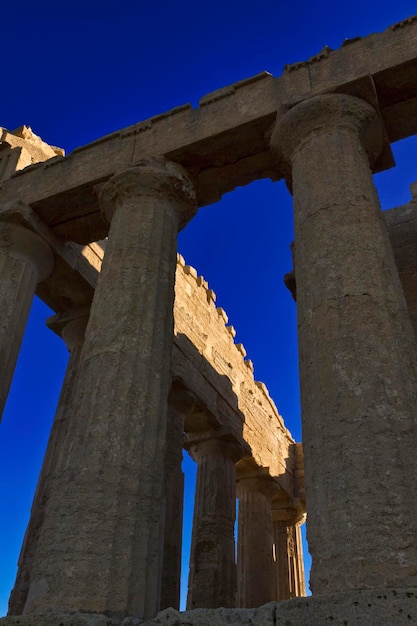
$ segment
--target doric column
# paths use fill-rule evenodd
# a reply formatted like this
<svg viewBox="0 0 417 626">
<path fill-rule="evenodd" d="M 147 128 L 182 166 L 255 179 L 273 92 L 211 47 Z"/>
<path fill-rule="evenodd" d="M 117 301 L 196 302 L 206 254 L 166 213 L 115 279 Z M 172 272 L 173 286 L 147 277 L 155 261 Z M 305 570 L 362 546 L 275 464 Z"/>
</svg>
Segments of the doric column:
<svg viewBox="0 0 417 626">
<path fill-rule="evenodd" d="M 274 548 L 273 552 L 274 586 L 274 600 L 280 601 L 289 599 L 300 596 L 305 596 L 305 584 L 302 545 L 299 521 L 300 517 L 291 507 L 275 507 L 273 503 L 272 513 L 273 527 L 273 544 Z M 300 519 L 304 519 L 303 515 Z"/>
<path fill-rule="evenodd" d="M 186 445 L 192 457 L 198 463 L 189 572 L 187 609 L 202 608 L 231 607 L 235 606 L 236 580 L 234 526 L 236 515 L 236 462 L 242 457 L 242 448 L 235 441 L 216 437 L 215 431 L 205 436 L 197 436 L 189 439 Z"/>
<path fill-rule="evenodd" d="M 286 600 L 291 598 L 290 577 L 290 566 L 288 550 L 288 527 L 286 522 L 281 520 L 273 520 L 274 563 L 274 584 L 275 588 L 274 599 L 278 601 Z"/>
<path fill-rule="evenodd" d="M 42 526 L 51 490 L 51 486 L 61 470 L 63 460 L 68 442 L 66 438 L 70 413 L 70 404 L 72 399 L 80 354 L 83 343 L 85 330 L 88 320 L 89 306 L 74 309 L 65 314 L 56 315 L 47 320 L 47 325 L 56 332 L 62 336 L 70 352 L 70 356 L 49 440 L 31 509 L 31 514 L 19 557 L 17 577 L 9 601 L 9 615 L 21 615 L 24 610 L 30 583 L 32 565 L 36 552 L 40 530 Z"/>
<path fill-rule="evenodd" d="M 382 130 L 377 113 L 370 105 L 354 97 L 334 94 L 315 97 L 294 107 L 278 123 L 272 137 L 272 147 L 293 191 L 295 230 L 295 267 L 297 287 L 300 374 L 309 546 L 312 557 L 311 587 L 314 593 L 392 586 L 409 587 L 417 585 L 417 556 L 415 544 L 417 534 L 416 453 L 417 441 L 415 421 L 416 395 L 415 342 L 391 249 L 383 224 L 370 168 L 382 150 Z"/>
<path fill-rule="evenodd" d="M 305 597 L 306 595 L 305 573 L 304 568 L 303 550 L 301 528 L 305 520 L 297 523 L 291 527 L 292 535 L 291 543 L 293 547 L 293 554 L 291 551 L 291 547 L 290 545 L 291 565 L 293 573 L 294 587 L 294 592 L 296 597 Z"/>
<path fill-rule="evenodd" d="M 179 609 L 182 547 L 184 480 L 184 475 L 182 469 L 182 453 L 184 441 L 184 421 L 192 412 L 195 405 L 195 397 L 180 384 L 174 381 L 169 394 L 168 405 L 167 433 L 166 438 L 167 446 L 165 464 L 165 526 L 160 610 L 170 607 Z"/>
<path fill-rule="evenodd" d="M 102 268 L 92 305 L 75 387 L 67 436 L 71 443 L 65 459 L 65 469 L 50 498 L 38 545 L 25 612 L 39 612 L 51 610 L 75 610 L 108 614 L 116 618 L 131 615 L 146 619 L 155 615 L 159 608 L 161 586 L 165 512 L 164 497 L 167 403 L 170 384 L 170 363 L 173 334 L 173 305 L 176 262 L 176 237 L 178 229 L 195 210 L 194 190 L 184 170 L 172 163 L 150 161 L 112 177 L 101 189 L 100 198 L 105 217 L 111 224 Z"/>
<path fill-rule="evenodd" d="M 273 544 L 271 500 L 274 489 L 273 481 L 267 476 L 258 477 L 251 475 L 239 477 L 237 484 L 238 505 L 238 545 L 237 568 L 237 605 L 241 608 L 251 608 L 258 607 L 274 599 L 273 584 L 273 557 L 272 548 Z"/>
<path fill-rule="evenodd" d="M 9 210 L 6 217 L 0 209 L 0 307 L 1 311 L 0 332 L 0 420 L 2 415 L 7 398 L 26 324 L 37 283 L 46 279 L 52 271 L 54 266 L 53 254 L 44 240 L 37 234 L 24 226 L 11 222 L 12 215 Z"/>
</svg>

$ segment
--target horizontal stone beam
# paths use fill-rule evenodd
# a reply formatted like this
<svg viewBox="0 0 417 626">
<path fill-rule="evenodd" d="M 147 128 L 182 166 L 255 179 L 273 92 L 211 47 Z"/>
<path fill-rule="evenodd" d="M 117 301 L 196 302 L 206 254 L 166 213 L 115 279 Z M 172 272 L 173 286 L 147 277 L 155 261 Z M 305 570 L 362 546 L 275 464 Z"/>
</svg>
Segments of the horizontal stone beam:
<svg viewBox="0 0 417 626">
<path fill-rule="evenodd" d="M 54 269 L 48 277 L 37 285 L 36 294 L 52 309 L 56 312 L 66 311 L 70 308 L 82 306 L 91 302 L 98 277 L 103 255 L 103 251 L 99 244 L 95 243 L 84 246 L 59 240 L 51 229 L 31 210 L 29 206 L 18 200 L 0 205 L 0 216 L 3 220 L 26 228 L 40 236 L 48 245 L 54 256 Z"/>
<path fill-rule="evenodd" d="M 18 198 L 29 204 L 60 238 L 86 243 L 103 238 L 108 232 L 98 210 L 97 188 L 114 173 L 132 166 L 145 157 L 164 155 L 187 168 L 197 183 L 199 207 L 215 202 L 226 192 L 260 178 L 281 178 L 273 164 L 265 136 L 278 113 L 311 96 L 328 92 L 342 92 L 361 97 L 378 107 L 386 127 L 388 141 L 394 141 L 415 133 L 417 129 L 414 113 L 417 109 L 417 18 L 411 18 L 380 33 L 344 42 L 340 49 L 332 51 L 326 47 L 318 54 L 303 62 L 287 66 L 279 79 L 264 73 L 211 93 L 201 99 L 197 109 L 185 105 L 129 127 L 76 150 L 67 157 L 57 157 L 19 172 L 0 186 L 0 203 Z M 375 166 L 378 171 L 393 164 L 387 149 L 383 160 Z"/>
</svg>

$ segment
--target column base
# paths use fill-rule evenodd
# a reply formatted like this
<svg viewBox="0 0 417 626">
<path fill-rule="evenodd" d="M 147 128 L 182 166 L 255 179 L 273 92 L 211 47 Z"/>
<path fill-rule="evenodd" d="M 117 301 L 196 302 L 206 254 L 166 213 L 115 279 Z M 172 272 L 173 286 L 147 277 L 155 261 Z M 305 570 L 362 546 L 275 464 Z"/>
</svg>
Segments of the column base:
<svg viewBox="0 0 417 626">
<path fill-rule="evenodd" d="M 54 613 L 0 618 L 0 626 L 140 626 L 156 626 L 162 624 L 166 626 L 329 626 L 365 626 L 380 626 L 385 623 L 394 626 L 407 626 L 417 623 L 417 588 L 391 588 L 376 590 L 355 590 L 326 595 L 321 595 L 293 599 L 281 602 L 272 602 L 255 609 L 196 609 L 184 612 L 179 612 L 171 608 L 166 609 L 158 614 L 156 618 L 145 623 L 136 618 L 126 618 L 120 622 L 102 615 L 77 613 L 73 614 Z"/>
</svg>

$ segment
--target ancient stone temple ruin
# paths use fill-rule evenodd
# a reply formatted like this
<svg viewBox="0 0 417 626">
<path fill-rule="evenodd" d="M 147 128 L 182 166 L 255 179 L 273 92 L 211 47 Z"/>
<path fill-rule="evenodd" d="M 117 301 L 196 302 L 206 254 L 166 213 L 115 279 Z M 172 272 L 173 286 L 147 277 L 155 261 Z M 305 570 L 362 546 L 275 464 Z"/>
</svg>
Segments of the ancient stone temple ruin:
<svg viewBox="0 0 417 626">
<path fill-rule="evenodd" d="M 56 313 L 47 324 L 65 340 L 71 355 L 22 550 L 8 617 L 0 621 L 2 625 L 152 624 L 294 626 L 417 623 L 416 349 L 417 305 L 417 193 L 409 204 L 381 213 L 371 174 L 395 166 L 389 144 L 417 133 L 417 18 L 410 18 L 377 35 L 345 42 L 338 51 L 325 50 L 307 61 L 286 67 L 279 79 L 265 73 L 204 96 L 197 109 L 183 106 L 110 135 L 64 156 L 24 128 L 3 132 L 0 156 L 1 281 L 0 296 L 2 302 L 0 399 L 4 406 L 32 298 L 36 292 Z M 303 444 L 293 441 L 264 385 L 254 380 L 252 367 L 207 282 L 177 254 L 176 236 L 201 206 L 208 205 L 236 187 L 266 177 L 285 180 L 293 196 L 295 230 L 294 267 L 286 279 L 297 303 Z M 185 447 L 198 465 L 186 613 L 178 613 L 183 489 L 181 457 Z M 314 596 L 305 599 L 300 530 L 307 509 L 312 570 L 310 584 Z M 234 531 L 236 496 L 239 503 L 236 561 Z"/>
</svg>

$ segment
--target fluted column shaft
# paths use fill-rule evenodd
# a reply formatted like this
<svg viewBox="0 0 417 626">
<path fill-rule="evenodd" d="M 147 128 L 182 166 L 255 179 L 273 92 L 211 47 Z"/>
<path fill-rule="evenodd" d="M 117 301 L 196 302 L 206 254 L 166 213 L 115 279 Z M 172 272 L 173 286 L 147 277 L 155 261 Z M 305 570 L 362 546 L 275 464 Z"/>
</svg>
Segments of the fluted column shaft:
<svg viewBox="0 0 417 626">
<path fill-rule="evenodd" d="M 86 326 L 88 321 L 89 307 L 72 310 L 69 314 L 57 315 L 47 321 L 52 325 L 58 324 L 60 328 L 60 334 L 66 343 L 70 354 L 65 376 L 56 412 L 32 505 L 30 518 L 26 531 L 19 558 L 17 577 L 9 601 L 9 615 L 21 615 L 24 609 L 30 584 L 32 566 L 37 547 L 39 535 L 43 522 L 53 482 L 57 477 L 67 441 L 66 436 L 71 403 L 78 369 L 78 365 Z"/>
<path fill-rule="evenodd" d="M 162 576 L 161 597 L 160 610 L 169 607 L 179 609 L 180 597 L 180 590 L 182 546 L 184 483 L 184 475 L 182 469 L 182 453 L 184 441 L 184 420 L 193 410 L 195 403 L 194 396 L 181 386 L 174 383 L 169 394 L 168 405 L 167 434 L 166 438 L 167 446 L 165 464 L 165 525 Z"/>
<path fill-rule="evenodd" d="M 278 124 L 272 137 L 272 146 L 292 185 L 294 200 L 295 242 L 300 373 L 309 547 L 312 557 L 311 588 L 315 594 L 347 589 L 395 586 L 415 586 L 417 582 L 417 557 L 415 539 L 417 535 L 416 450 L 417 443 L 415 419 L 416 395 L 415 341 L 388 238 L 382 220 L 370 168 L 382 149 L 382 130 L 375 109 L 353 96 L 327 95 L 313 98 L 294 107 Z"/>
<path fill-rule="evenodd" d="M 236 515 L 236 470 L 235 465 L 240 456 L 241 449 L 232 442 L 215 439 L 208 439 L 189 446 L 190 453 L 198 464 L 191 548 L 188 586 L 187 609 L 202 608 L 231 607 L 235 606 L 236 580 L 234 526 Z"/>
<path fill-rule="evenodd" d="M 289 599 L 300 596 L 305 596 L 304 568 L 303 563 L 301 535 L 300 530 L 300 525 L 284 519 L 274 519 L 274 511 L 273 513 L 273 530 L 274 552 L 274 582 L 275 590 L 274 599 L 280 601 Z"/>
<path fill-rule="evenodd" d="M 194 191 L 184 171 L 174 164 L 151 161 L 112 177 L 101 189 L 100 198 L 104 213 L 111 225 L 102 268 L 91 309 L 75 388 L 67 437 L 70 441 L 61 480 L 51 497 L 39 541 L 25 612 L 37 612 L 55 609 L 105 613 L 117 618 L 131 615 L 146 619 L 155 615 L 159 608 L 162 571 L 161 567 L 164 532 L 164 489 L 167 401 L 170 384 L 170 363 L 173 332 L 173 304 L 176 261 L 176 236 L 180 223 L 195 210 Z"/>
<path fill-rule="evenodd" d="M 274 568 L 275 592 L 274 599 L 278 601 L 286 600 L 292 597 L 291 593 L 290 576 L 290 558 L 288 552 L 288 529 L 286 521 L 274 520 L 273 525 L 274 557 Z"/>
<path fill-rule="evenodd" d="M 4 409 L 13 375 L 37 283 L 47 278 L 53 269 L 54 263 L 53 255 L 48 245 L 40 236 L 23 226 L 4 221 L 0 214 L 0 307 L 1 311 L 0 328 L 0 420 Z"/>
<path fill-rule="evenodd" d="M 237 491 L 239 504 L 238 511 L 238 548 L 237 569 L 238 589 L 237 598 L 238 607 L 245 608 L 258 607 L 272 600 L 274 596 L 273 589 L 273 560 L 272 550 L 273 540 L 271 502 L 271 491 L 268 478 L 238 478 Z"/>
<path fill-rule="evenodd" d="M 302 597 L 306 597 L 305 574 L 304 568 L 303 549 L 301 527 L 302 523 L 298 523 L 291 527 L 292 529 L 294 540 L 293 547 L 294 545 L 294 553 L 291 561 L 294 574 L 294 592 L 295 596 Z"/>
</svg>

